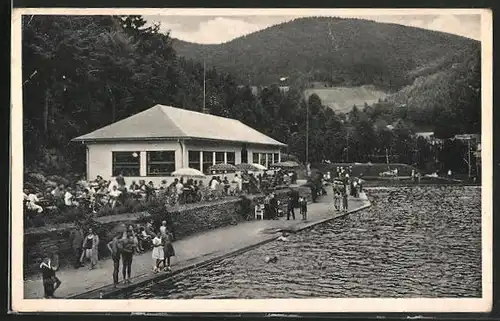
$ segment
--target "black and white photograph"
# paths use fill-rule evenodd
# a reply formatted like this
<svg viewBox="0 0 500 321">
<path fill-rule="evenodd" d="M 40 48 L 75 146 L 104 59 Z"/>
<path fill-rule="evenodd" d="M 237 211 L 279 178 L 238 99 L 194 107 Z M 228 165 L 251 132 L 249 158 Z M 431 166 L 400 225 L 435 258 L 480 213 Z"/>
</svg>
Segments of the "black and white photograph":
<svg viewBox="0 0 500 321">
<path fill-rule="evenodd" d="M 12 141 L 11 284 L 13 310 L 21 312 L 397 312 L 489 312 L 492 304 L 492 12 L 476 9 L 81 9 L 14 9 L 12 20 Z"/>
</svg>

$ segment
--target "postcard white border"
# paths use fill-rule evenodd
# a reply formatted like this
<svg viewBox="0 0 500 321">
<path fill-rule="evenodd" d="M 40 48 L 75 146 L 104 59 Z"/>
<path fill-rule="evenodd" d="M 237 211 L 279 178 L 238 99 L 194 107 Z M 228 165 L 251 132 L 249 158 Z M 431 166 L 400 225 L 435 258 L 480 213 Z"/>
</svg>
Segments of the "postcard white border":
<svg viewBox="0 0 500 321">
<path fill-rule="evenodd" d="M 11 203 L 12 208 L 11 223 L 11 252 L 12 256 L 11 267 L 12 274 L 11 279 L 12 309 L 17 312 L 185 312 L 193 313 L 210 312 L 240 313 L 249 312 L 288 313 L 315 312 L 489 312 L 492 307 L 492 178 L 492 112 L 493 108 L 492 89 L 492 12 L 487 9 L 289 9 L 240 9 L 190 8 L 160 9 L 156 8 L 144 9 L 131 8 L 111 9 L 75 9 L 63 8 L 53 9 L 15 8 L 12 15 L 11 88 L 12 101 L 11 108 L 11 188 L 12 192 Z M 481 14 L 482 68 L 482 255 L 482 298 L 473 299 L 300 299 L 228 300 L 58 300 L 24 299 L 23 274 L 23 226 L 22 203 L 23 163 L 22 98 L 21 47 L 21 15 L 42 14 L 77 15 L 95 15 L 104 13 L 108 15 L 118 14 L 159 15 L 200 15 L 215 16 L 267 15 L 300 16 L 304 15 L 325 16 L 396 15 L 453 14 Z"/>
</svg>

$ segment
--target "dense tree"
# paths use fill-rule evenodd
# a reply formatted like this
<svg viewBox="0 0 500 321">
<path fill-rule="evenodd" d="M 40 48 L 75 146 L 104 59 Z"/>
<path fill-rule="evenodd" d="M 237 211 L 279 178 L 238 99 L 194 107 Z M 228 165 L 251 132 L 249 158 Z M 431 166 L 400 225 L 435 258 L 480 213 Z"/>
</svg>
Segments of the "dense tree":
<svg viewBox="0 0 500 321">
<path fill-rule="evenodd" d="M 159 25 L 148 27 L 141 16 L 32 16 L 23 19 L 23 84 L 25 164 L 28 170 L 39 170 L 49 172 L 84 172 L 84 145 L 70 143 L 71 139 L 151 107 L 155 104 L 165 104 L 198 111 L 203 109 L 203 67 L 202 63 L 176 56 L 170 36 L 158 32 Z M 436 88 L 436 102 L 425 109 L 430 116 L 416 113 L 415 102 L 409 101 L 407 108 L 394 101 L 384 101 L 371 105 L 366 104 L 360 109 L 356 105 L 348 115 L 337 114 L 323 105 L 320 98 L 313 94 L 306 101 L 300 84 L 292 85 L 286 94 L 276 86 L 263 86 L 255 93 L 250 86 L 239 86 L 235 76 L 210 67 L 205 72 L 205 107 L 211 114 L 238 119 L 262 132 L 288 144 L 288 152 L 298 157 L 300 161 L 305 161 L 306 128 L 309 127 L 308 158 L 311 162 L 332 161 L 374 161 L 374 155 L 385 155 L 386 148 L 399 161 L 425 166 L 436 154 L 425 141 L 414 139 L 414 125 L 426 121 L 447 134 L 480 128 L 479 113 L 473 109 L 480 100 L 479 84 L 476 79 L 479 72 L 477 59 L 471 58 L 461 62 L 471 72 L 464 72 L 459 67 L 453 74 L 459 86 L 455 88 L 450 83 Z M 458 96 L 457 106 L 440 110 L 436 105 Z M 424 81 L 411 90 L 418 90 L 431 84 Z M 456 120 L 466 116 L 471 121 L 465 124 Z M 372 74 L 362 76 L 375 81 Z M 448 126 L 449 122 L 459 125 L 455 128 Z M 360 75 L 372 69 L 359 70 Z M 338 77 L 348 77 L 344 72 Z M 437 93 L 445 93 L 440 99 Z"/>
</svg>

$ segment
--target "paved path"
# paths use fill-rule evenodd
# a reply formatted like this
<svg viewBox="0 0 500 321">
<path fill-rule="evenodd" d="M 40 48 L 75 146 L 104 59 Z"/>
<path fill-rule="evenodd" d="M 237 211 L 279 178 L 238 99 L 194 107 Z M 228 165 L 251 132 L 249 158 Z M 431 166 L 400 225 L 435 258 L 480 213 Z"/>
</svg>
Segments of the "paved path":
<svg viewBox="0 0 500 321">
<path fill-rule="evenodd" d="M 174 246 L 176 254 L 172 261 L 173 274 L 192 267 L 203 265 L 230 255 L 278 238 L 278 230 L 286 230 L 297 231 L 343 215 L 333 209 L 331 194 L 320 198 L 318 203 L 310 204 L 308 208 L 308 221 L 301 221 L 297 209 L 296 220 L 287 221 L 286 217 L 279 220 L 260 220 L 245 222 L 232 226 L 217 229 L 190 236 L 175 242 Z M 112 280 L 113 263 L 109 258 L 99 262 L 93 271 L 86 268 L 74 269 L 69 268 L 58 271 L 57 275 L 63 283 L 55 294 L 60 298 L 98 298 L 101 293 L 108 294 L 117 290 L 111 286 Z M 151 257 L 151 251 L 140 255 L 134 256 L 132 270 L 133 284 L 137 285 L 152 281 L 157 278 L 165 277 L 165 273 L 152 274 L 153 261 Z M 24 296 L 28 299 L 43 297 L 43 288 L 40 276 L 34 276 L 24 281 Z M 358 199 L 349 198 L 349 213 L 371 205 L 363 192 Z M 118 290 L 123 290 L 124 286 L 120 285 Z"/>
</svg>

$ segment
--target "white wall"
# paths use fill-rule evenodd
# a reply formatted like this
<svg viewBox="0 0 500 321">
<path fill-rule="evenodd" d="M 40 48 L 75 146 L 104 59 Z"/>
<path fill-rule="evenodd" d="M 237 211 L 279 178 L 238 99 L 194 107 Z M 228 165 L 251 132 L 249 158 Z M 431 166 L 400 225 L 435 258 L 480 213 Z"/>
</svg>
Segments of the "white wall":
<svg viewBox="0 0 500 321">
<path fill-rule="evenodd" d="M 121 151 L 140 152 L 140 158 L 141 166 L 140 170 L 141 176 L 126 178 L 127 184 L 130 184 L 133 180 L 137 181 L 141 179 L 160 183 L 163 178 L 161 177 L 146 177 L 146 151 L 163 151 L 172 150 L 176 152 L 175 156 L 176 160 L 176 168 L 180 168 L 182 160 L 181 149 L 179 142 L 175 141 L 164 141 L 160 142 L 128 142 L 120 143 L 116 142 L 110 143 L 94 143 L 88 144 L 88 162 L 87 167 L 88 171 L 87 175 L 87 179 L 92 180 L 96 178 L 98 174 L 108 181 L 112 176 L 112 151 Z"/>
<path fill-rule="evenodd" d="M 87 155 L 87 179 L 94 180 L 98 174 L 107 180 L 112 179 L 112 151 L 121 151 L 140 152 L 140 157 L 141 165 L 140 172 L 141 176 L 135 177 L 124 177 L 128 186 L 133 181 L 139 182 L 142 178 L 147 182 L 152 181 L 157 187 L 163 179 L 169 183 L 173 181 L 175 177 L 166 177 L 146 176 L 146 151 L 161 151 L 172 150 L 176 152 L 176 169 L 184 167 L 188 167 L 188 150 L 220 152 L 235 152 L 235 164 L 241 163 L 241 154 L 242 146 L 237 144 L 224 144 L 212 142 L 202 142 L 188 141 L 183 144 L 185 148 L 181 148 L 181 144 L 177 141 L 165 141 L 149 142 L 146 141 L 142 142 L 124 142 L 102 143 L 89 143 Z M 267 153 L 279 153 L 280 149 L 273 147 L 267 149 L 263 146 L 256 147 L 248 146 L 248 159 L 251 164 L 253 157 L 252 152 Z M 227 176 L 229 180 L 233 180 L 234 174 L 216 174 L 222 177 Z M 208 175 L 203 181 L 207 184 L 212 175 Z"/>
</svg>

